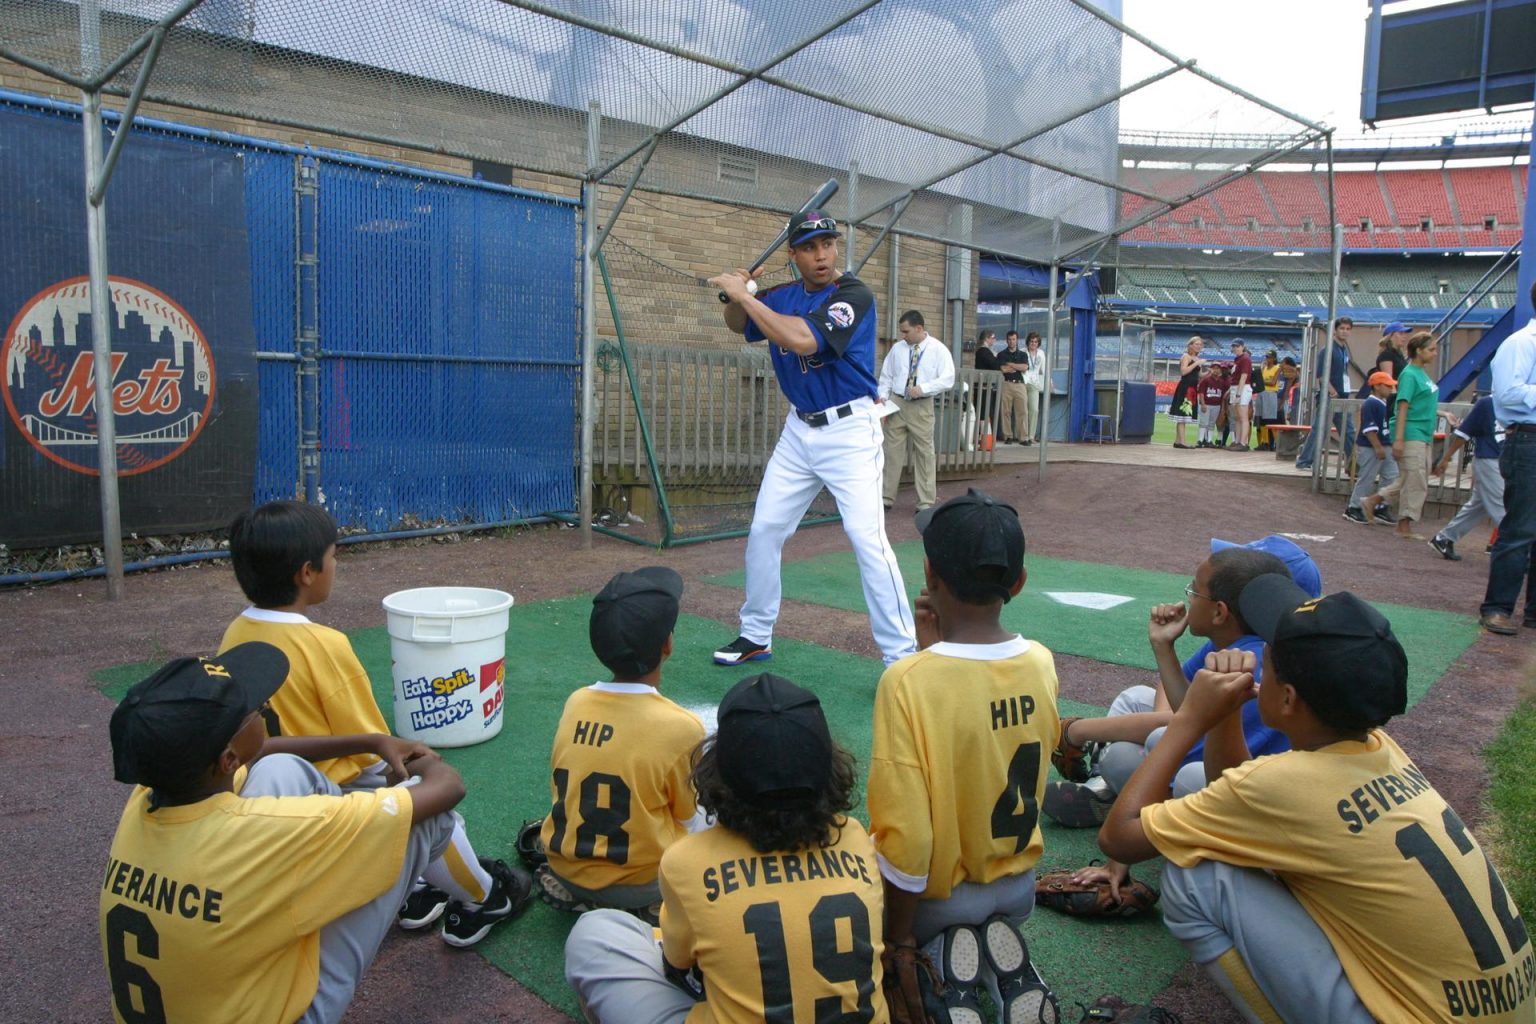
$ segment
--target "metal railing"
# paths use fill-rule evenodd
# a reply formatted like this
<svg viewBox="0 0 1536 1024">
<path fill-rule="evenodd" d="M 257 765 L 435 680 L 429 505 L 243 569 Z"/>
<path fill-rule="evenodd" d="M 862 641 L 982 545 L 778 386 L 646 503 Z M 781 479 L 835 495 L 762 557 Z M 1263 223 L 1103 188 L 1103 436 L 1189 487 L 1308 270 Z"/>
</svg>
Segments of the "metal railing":
<svg viewBox="0 0 1536 1024">
<path fill-rule="evenodd" d="M 1479 279 L 1446 313 L 1429 331 L 1438 339 L 1442 339 L 1460 324 L 1470 312 L 1478 307 L 1483 301 L 1520 264 L 1521 242 L 1516 242 L 1509 247 L 1484 273 Z M 1437 365 L 1437 377 L 1443 377 L 1451 367 L 1451 351 L 1448 345 L 1441 349 Z"/>
<path fill-rule="evenodd" d="M 670 346 L 627 346 L 629 371 L 634 374 L 634 387 L 627 378 L 624 350 L 612 342 L 599 346 L 594 387 L 594 465 L 602 472 L 649 480 L 653 472 L 665 481 L 756 481 L 770 457 L 789 410 L 762 346 L 712 351 Z M 984 471 L 991 467 L 994 453 L 977 446 L 978 419 L 987 419 L 999 405 L 1001 375 L 995 372 L 958 369 L 956 388 L 936 398 L 935 419 L 936 466 L 939 473 Z"/>
<path fill-rule="evenodd" d="M 1326 493 L 1349 494 L 1355 484 L 1355 458 L 1343 458 L 1343 437 L 1332 436 L 1329 443 L 1318 445 L 1315 456 L 1321 465 L 1319 489 Z M 1469 498 L 1472 481 L 1465 460 L 1457 458 L 1442 478 L 1430 477 L 1427 502 L 1458 506 Z M 1329 401 L 1330 419 L 1335 412 L 1343 416 L 1342 422 L 1352 435 L 1358 431 L 1359 415 L 1363 400 L 1354 398 L 1336 398 Z M 1447 412 L 1461 419 L 1470 411 L 1473 403 L 1467 402 L 1439 403 L 1437 418 L 1437 433 L 1444 432 L 1448 439 L 1450 431 L 1443 417 Z M 1431 450 L 1431 459 L 1438 461 L 1445 442 L 1437 440 Z"/>
</svg>

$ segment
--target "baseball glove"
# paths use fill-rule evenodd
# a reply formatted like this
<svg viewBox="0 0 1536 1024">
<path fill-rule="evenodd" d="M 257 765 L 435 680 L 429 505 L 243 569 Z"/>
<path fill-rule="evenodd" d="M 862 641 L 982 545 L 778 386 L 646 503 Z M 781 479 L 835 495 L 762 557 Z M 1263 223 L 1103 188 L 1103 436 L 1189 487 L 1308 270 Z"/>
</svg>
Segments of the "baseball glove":
<svg viewBox="0 0 1536 1024">
<path fill-rule="evenodd" d="M 1082 884 L 1073 880 L 1074 871 L 1062 870 L 1037 877 L 1035 899 L 1037 904 L 1070 916 L 1133 916 L 1149 909 L 1158 901 L 1159 894 L 1148 885 L 1129 877 L 1120 887 L 1120 897 L 1117 901 L 1108 882 Z"/>
<path fill-rule="evenodd" d="M 524 822 L 519 829 L 515 842 L 516 851 L 523 864 L 530 870 L 535 870 L 547 862 L 547 856 L 540 835 L 544 819 L 535 819 Z"/>
<path fill-rule="evenodd" d="M 888 944 L 882 955 L 883 971 L 883 988 L 892 1024 L 947 1024 L 950 1019 L 942 997 L 944 984 L 930 958 L 915 946 L 894 946 Z"/>
</svg>

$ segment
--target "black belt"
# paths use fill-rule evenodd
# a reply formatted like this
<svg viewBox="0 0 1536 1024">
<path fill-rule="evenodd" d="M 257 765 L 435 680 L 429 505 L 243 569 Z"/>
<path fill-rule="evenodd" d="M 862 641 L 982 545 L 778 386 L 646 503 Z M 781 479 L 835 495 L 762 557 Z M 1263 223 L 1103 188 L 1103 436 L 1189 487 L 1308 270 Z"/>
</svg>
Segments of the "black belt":
<svg viewBox="0 0 1536 1024">
<path fill-rule="evenodd" d="M 1519 422 L 1521 423 L 1512 423 L 1505 426 L 1506 433 L 1513 432 L 1536 433 L 1536 423 Z"/>
<path fill-rule="evenodd" d="M 830 422 L 852 415 L 852 404 L 845 404 L 831 410 L 812 413 L 804 413 L 797 409 L 794 410 L 795 414 L 801 421 L 814 428 L 826 427 Z"/>
<path fill-rule="evenodd" d="M 1022 374 L 1012 375 L 1004 374 L 1004 380 L 1008 382 L 1021 383 L 1025 380 Z"/>
</svg>

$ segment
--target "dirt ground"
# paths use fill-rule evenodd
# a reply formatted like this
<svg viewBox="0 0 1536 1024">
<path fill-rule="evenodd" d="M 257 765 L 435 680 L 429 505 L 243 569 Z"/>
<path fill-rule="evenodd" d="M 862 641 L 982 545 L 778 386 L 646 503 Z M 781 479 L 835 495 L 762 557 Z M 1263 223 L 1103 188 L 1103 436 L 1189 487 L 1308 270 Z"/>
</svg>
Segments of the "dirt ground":
<svg viewBox="0 0 1536 1024">
<path fill-rule="evenodd" d="M 34 912 L 15 916 L 7 929 L 7 965 L 0 968 L 0 1003 L 10 1019 L 69 1022 L 105 1020 L 109 1005 L 97 931 L 97 886 L 126 790 L 112 781 L 106 724 L 112 706 L 88 681 L 91 671 L 120 663 L 213 651 L 226 623 L 245 606 L 226 561 L 129 577 L 123 603 L 108 603 L 100 579 L 0 592 L 6 639 L 0 663 L 0 844 L 13 889 Z M 1267 531 L 1331 537 L 1303 541 L 1321 566 L 1327 590 L 1351 588 L 1369 599 L 1476 614 L 1488 565 L 1476 533 L 1463 544 L 1464 562 L 1446 563 L 1425 545 L 1396 540 L 1387 529 L 1356 526 L 1340 518 L 1341 500 L 1310 495 L 1305 480 L 1107 465 L 1052 464 L 1043 483 L 1033 467 L 1006 467 L 981 485 L 1022 510 L 1030 553 L 1191 574 L 1214 536 L 1245 542 Z M 315 618 L 342 629 L 378 625 L 383 596 L 407 587 L 448 583 L 500 587 L 525 602 L 595 590 L 615 571 L 656 562 L 672 565 L 691 581 L 741 567 L 744 540 L 725 541 L 662 552 L 597 536 L 585 551 L 575 530 L 542 528 L 515 535 L 344 548 L 336 592 Z M 1478 823 L 1485 780 L 1479 752 L 1514 706 L 1533 636 L 1505 638 L 1484 634 L 1392 732 L 1465 819 Z M 348 1022 L 563 1021 L 563 1017 L 479 958 L 398 933 L 387 941 L 347 1017 Z M 790 602 L 784 608 L 779 634 L 872 657 L 875 652 L 864 616 Z M 1064 695 L 1101 705 L 1144 672 L 1065 656 L 1057 660 Z M 1186 968 L 1160 1001 L 1192 1024 L 1226 1024 L 1237 1019 L 1210 986 Z M 721 621 L 721 642 L 734 635 L 738 592 L 690 581 L 685 611 Z M 785 549 L 788 560 L 844 549 L 847 541 L 835 526 L 802 531 Z M 909 490 L 887 521 L 893 542 L 915 539 Z M 963 491 L 963 482 L 942 485 L 940 498 Z"/>
</svg>

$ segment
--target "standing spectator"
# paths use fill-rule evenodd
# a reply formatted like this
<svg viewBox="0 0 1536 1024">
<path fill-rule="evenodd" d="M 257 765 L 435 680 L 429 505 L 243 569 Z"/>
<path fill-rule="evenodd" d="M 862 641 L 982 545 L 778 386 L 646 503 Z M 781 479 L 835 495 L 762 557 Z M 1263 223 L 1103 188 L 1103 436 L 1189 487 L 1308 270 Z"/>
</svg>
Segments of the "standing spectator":
<svg viewBox="0 0 1536 1024">
<path fill-rule="evenodd" d="M 1045 386 L 1045 362 L 1041 347 L 1041 338 L 1038 332 L 1030 331 L 1025 342 L 1027 361 L 1024 375 L 1025 393 L 1026 431 L 1023 442 L 1026 446 L 1034 443 L 1043 431 L 1039 422 L 1040 405 Z"/>
<path fill-rule="evenodd" d="M 1504 636 L 1518 633 L 1513 617 L 1523 577 L 1527 586 L 1523 624 L 1536 629 L 1536 539 L 1536 318 L 1503 341 L 1492 362 L 1492 396 L 1495 419 L 1505 424 L 1506 435 L 1499 459 L 1504 486 L 1505 512 L 1490 558 L 1488 584 L 1480 611 L 1480 622 L 1485 629 Z M 1532 304 L 1536 306 L 1536 285 L 1532 285 Z"/>
<path fill-rule="evenodd" d="M 1383 327 L 1379 350 L 1375 362 L 1375 369 L 1391 374 L 1395 379 L 1399 379 L 1408 362 L 1406 354 L 1406 342 L 1411 333 L 1405 324 L 1399 321 L 1395 321 Z M 1370 394 L 1369 384 L 1363 386 L 1357 397 L 1363 398 Z M 1394 401 L 1389 395 L 1388 400 L 1389 408 L 1394 406 Z"/>
<path fill-rule="evenodd" d="M 1280 369 L 1276 351 L 1271 349 L 1265 355 L 1263 364 L 1256 373 L 1254 378 L 1256 419 L 1260 425 L 1257 432 L 1258 450 L 1274 451 L 1274 437 L 1268 428 L 1281 422 L 1279 385 Z"/>
<path fill-rule="evenodd" d="M 977 395 L 974 402 L 978 418 L 978 425 L 981 435 L 991 434 L 1000 438 L 1001 432 L 996 423 L 996 402 L 989 382 L 979 382 Z M 995 331 L 987 329 L 979 332 L 975 356 L 974 369 L 996 371 L 999 369 L 994 347 L 996 340 Z"/>
<path fill-rule="evenodd" d="M 1230 450 L 1249 451 L 1250 423 L 1254 391 L 1252 379 L 1253 375 L 1252 361 L 1243 342 L 1233 342 L 1232 349 L 1234 360 L 1228 399 L 1230 406 L 1229 419 L 1235 441 Z"/>
<path fill-rule="evenodd" d="M 1289 355 L 1280 359 L 1279 374 L 1279 402 L 1281 421 L 1287 423 L 1294 423 L 1297 419 L 1297 401 L 1300 391 L 1299 387 L 1300 369 L 1295 359 Z"/>
<path fill-rule="evenodd" d="M 1473 446 L 1471 495 L 1449 523 L 1430 539 L 1430 545 L 1447 560 L 1456 561 L 1462 558 L 1455 550 L 1455 542 L 1485 516 L 1496 528 L 1504 516 L 1504 482 L 1499 470 L 1502 433 L 1494 417 L 1492 397 L 1484 397 L 1476 402 L 1464 420 L 1452 423 L 1454 434 L 1445 447 L 1445 452 L 1432 474 L 1443 476 L 1456 452 L 1470 442 Z"/>
<path fill-rule="evenodd" d="M 1318 351 L 1314 369 L 1313 380 L 1322 384 L 1325 364 L 1328 364 L 1327 394 L 1331 399 L 1346 395 L 1348 391 L 1347 367 L 1349 358 L 1347 343 L 1353 324 L 1352 319 L 1346 316 L 1336 319 L 1331 345 Z M 1326 431 L 1321 420 L 1321 386 L 1312 413 L 1312 428 L 1297 457 L 1296 469 L 1311 470 L 1317 445 L 1322 434 L 1322 444 L 1327 442 Z M 1341 432 L 1345 461 L 1352 455 L 1354 439 L 1344 421 L 1343 413 L 1334 412 L 1332 416 L 1332 426 Z"/>
<path fill-rule="evenodd" d="M 1218 421 L 1223 408 L 1228 385 L 1225 367 L 1220 364 L 1213 364 L 1206 376 L 1200 379 L 1199 387 L 1201 407 L 1200 412 L 1200 432 L 1197 448 L 1219 447 L 1213 439 L 1218 428 Z"/>
<path fill-rule="evenodd" d="M 900 411 L 884 418 L 884 458 L 883 503 L 886 510 L 893 506 L 910 444 L 918 511 L 934 505 L 936 488 L 935 454 L 934 449 L 935 397 L 954 387 L 955 370 L 951 354 L 941 341 L 926 333 L 924 318 L 917 309 L 903 313 L 898 325 L 902 339 L 894 344 L 884 360 L 878 384 L 878 401 L 894 403 Z"/>
<path fill-rule="evenodd" d="M 1426 369 L 1438 354 L 1438 341 L 1427 331 L 1414 334 L 1408 341 L 1409 363 L 1398 383 L 1393 431 L 1392 453 L 1399 465 L 1400 477 L 1381 490 L 1374 499 L 1366 498 L 1361 507 L 1368 521 L 1374 519 L 1375 506 L 1379 500 L 1398 501 L 1396 534 L 1402 539 L 1427 540 L 1424 536 L 1413 531 L 1413 524 L 1420 519 L 1427 495 L 1429 462 L 1438 410 L 1438 388 L 1430 379 Z"/>
<path fill-rule="evenodd" d="M 1382 371 L 1375 371 L 1368 380 L 1373 392 L 1362 404 L 1360 433 L 1357 439 L 1357 480 L 1343 515 L 1348 520 L 1362 525 L 1384 521 L 1382 509 L 1374 507 L 1370 517 L 1362 510 L 1362 500 L 1388 486 L 1398 478 L 1399 471 L 1391 450 L 1385 441 L 1388 421 L 1387 397 L 1396 391 L 1397 381 Z"/>
<path fill-rule="evenodd" d="M 1023 443 L 1026 417 L 1025 408 L 1026 391 L 1024 383 L 1024 373 L 1027 362 L 1027 354 L 1020 349 L 1018 332 L 1010 330 L 1006 336 L 1006 348 L 997 354 L 998 367 L 1003 374 L 1000 426 L 1004 443 Z"/>
<path fill-rule="evenodd" d="M 1205 365 L 1200 356 L 1203 346 L 1203 339 L 1198 336 L 1192 336 L 1179 360 L 1179 379 L 1175 387 L 1170 404 L 1169 413 L 1175 425 L 1175 441 L 1173 447 L 1179 449 L 1195 448 L 1186 443 L 1186 425 L 1197 420 L 1197 407 L 1200 401 L 1200 371 Z M 1206 436 L 1202 430 L 1201 441 L 1202 446 Z"/>
</svg>

